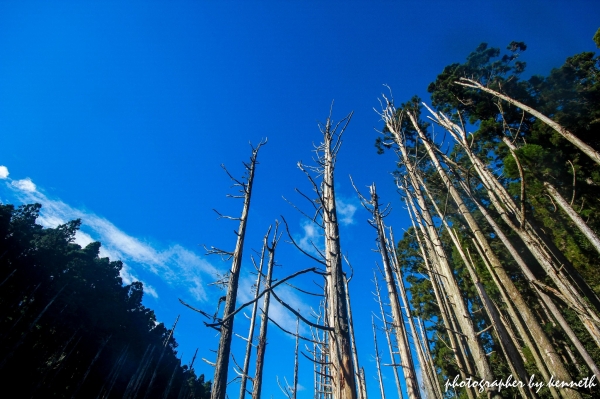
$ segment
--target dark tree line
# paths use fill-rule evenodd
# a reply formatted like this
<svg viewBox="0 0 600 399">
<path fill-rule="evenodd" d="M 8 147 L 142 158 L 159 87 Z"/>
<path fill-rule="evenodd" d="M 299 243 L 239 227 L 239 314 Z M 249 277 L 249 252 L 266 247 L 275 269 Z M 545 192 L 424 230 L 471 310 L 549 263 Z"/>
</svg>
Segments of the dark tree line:
<svg viewBox="0 0 600 399">
<path fill-rule="evenodd" d="M 0 377 L 4 388 L 9 388 L 20 397 L 45 398 L 58 397 L 99 398 L 118 397 L 137 398 L 209 398 L 211 384 L 195 374 L 193 367 L 182 365 L 175 349 L 177 345 L 170 329 L 157 322 L 153 311 L 142 304 L 143 288 L 141 281 L 124 286 L 119 275 L 123 263 L 99 257 L 100 242 L 94 242 L 83 248 L 73 242 L 81 221 L 75 220 L 54 228 L 44 228 L 35 222 L 42 205 L 32 204 L 16 208 L 12 205 L 0 205 Z"/>
</svg>

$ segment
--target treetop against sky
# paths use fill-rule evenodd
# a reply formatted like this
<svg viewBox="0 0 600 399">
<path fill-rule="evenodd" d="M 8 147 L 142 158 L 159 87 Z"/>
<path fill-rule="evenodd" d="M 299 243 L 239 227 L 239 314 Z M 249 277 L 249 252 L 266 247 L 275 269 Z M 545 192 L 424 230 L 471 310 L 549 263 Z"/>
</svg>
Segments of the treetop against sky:
<svg viewBox="0 0 600 399">
<path fill-rule="evenodd" d="M 596 50 L 592 38 L 598 27 L 599 4 L 591 1 L 475 2 L 255 2 L 202 2 L 112 2 L 5 2 L 0 5 L 0 152 L 1 201 L 5 203 L 43 203 L 41 223 L 51 227 L 77 217 L 83 220 L 77 243 L 102 242 L 102 255 L 124 260 L 123 281 L 143 280 L 146 305 L 155 309 L 158 319 L 169 326 L 181 314 L 176 336 L 185 363 L 199 346 L 199 356 L 211 360 L 218 341 L 214 330 L 202 326 L 203 317 L 180 305 L 178 298 L 212 313 L 222 291 L 211 285 L 230 265 L 217 257 L 206 257 L 202 245 L 233 249 L 235 222 L 218 220 L 213 208 L 226 215 L 238 216 L 242 202 L 226 198 L 231 182 L 219 165 L 224 164 L 232 175 L 240 178 L 251 147 L 268 136 L 268 143 L 260 152 L 249 220 L 239 303 L 251 299 L 250 255 L 256 255 L 268 226 L 285 216 L 295 240 L 308 251 L 323 244 L 316 228 L 281 197 L 308 212 L 310 206 L 294 189 L 310 194 L 311 188 L 296 163 L 310 164 L 321 138 L 316 122 L 325 121 L 333 101 L 333 119 L 338 121 L 354 109 L 354 115 L 344 138 L 336 170 L 336 188 L 342 243 L 355 272 L 350 287 L 359 353 L 370 390 L 374 389 L 370 316 L 376 305 L 372 300 L 372 268 L 376 266 L 375 233 L 365 222 L 369 215 L 361 207 L 348 178 L 349 174 L 362 192 L 375 181 L 381 200 L 394 208 L 386 223 L 394 227 L 397 239 L 409 223 L 390 174 L 396 166 L 394 154 L 377 155 L 374 142 L 383 124 L 374 109 L 380 109 L 379 98 L 391 88 L 398 104 L 417 94 L 427 101 L 426 87 L 448 64 L 460 62 L 482 42 L 502 48 L 515 39 L 528 45 L 520 59 L 527 62 L 526 74 L 546 74 L 572 54 Z M 263 394 L 280 396 L 274 376 L 291 378 L 293 371 L 293 340 L 271 326 Z M 283 241 L 278 247 L 276 277 L 281 278 L 312 263 Z M 283 286 L 280 295 L 308 316 L 314 300 Z M 295 318 L 274 302 L 271 312 L 289 331 L 295 328 Z M 300 363 L 300 384 L 310 391 L 312 385 L 312 364 Z M 196 362 L 197 370 L 212 379 L 212 367 Z M 239 339 L 233 351 L 240 363 L 243 343 Z M 309 277 L 297 283 L 319 292 Z M 246 324 L 241 317 L 235 332 L 246 335 Z"/>
</svg>

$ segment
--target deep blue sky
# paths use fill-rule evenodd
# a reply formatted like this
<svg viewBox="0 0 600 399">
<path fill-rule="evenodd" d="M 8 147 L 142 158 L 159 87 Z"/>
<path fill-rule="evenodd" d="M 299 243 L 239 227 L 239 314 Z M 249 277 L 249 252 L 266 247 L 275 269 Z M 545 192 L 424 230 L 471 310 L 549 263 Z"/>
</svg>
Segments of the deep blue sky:
<svg viewBox="0 0 600 399">
<path fill-rule="evenodd" d="M 251 143 L 268 136 L 269 142 L 261 152 L 246 247 L 246 258 L 259 244 L 268 226 L 283 213 L 298 240 L 308 232 L 299 215 L 281 199 L 282 195 L 301 205 L 293 187 L 311 190 L 295 164 L 300 160 L 310 164 L 312 144 L 321 141 L 316 123 L 326 119 L 332 99 L 334 120 L 355 111 L 341 151 L 337 171 L 338 201 L 347 208 L 347 225 L 342 226 L 342 243 L 355 268 L 356 279 L 352 286 L 359 351 L 371 395 L 378 396 L 373 367 L 370 311 L 376 309 L 371 297 L 371 270 L 378 255 L 371 252 L 375 239 L 350 185 L 347 175 L 352 174 L 359 188 L 376 181 L 383 200 L 393 202 L 394 212 L 387 222 L 395 227 L 397 238 L 408 224 L 389 174 L 394 168 L 393 155 L 377 156 L 373 144 L 382 122 L 373 110 L 388 83 L 398 103 L 418 94 L 427 99 L 426 87 L 447 64 L 461 62 L 481 41 L 503 48 L 512 40 L 525 41 L 529 47 L 522 57 L 529 73 L 547 74 L 552 67 L 559 67 L 567 56 L 583 51 L 596 51 L 592 37 L 599 25 L 600 3 L 591 1 L 417 1 L 345 2 L 287 1 L 207 2 L 0 2 L 0 162 L 11 173 L 0 188 L 2 202 L 43 201 L 46 210 L 43 221 L 49 225 L 81 216 L 85 225 L 79 241 L 102 240 L 107 255 L 124 259 L 129 274 L 144 281 L 151 288 L 145 298 L 146 305 L 156 310 L 159 320 L 170 326 L 179 312 L 183 315 L 176 334 L 185 363 L 199 346 L 199 356 L 212 360 L 216 342 L 214 331 L 202 327 L 200 317 L 178 304 L 178 296 L 210 311 L 219 293 L 207 287 L 215 271 L 229 267 L 216 258 L 206 258 L 199 243 L 233 249 L 235 224 L 216 220 L 212 207 L 235 216 L 242 203 L 225 199 L 230 183 L 219 166 L 224 162 L 235 176 L 242 173 L 241 161 L 247 160 Z M 267 354 L 269 380 L 264 397 L 280 397 L 274 375 L 292 377 L 292 342 L 273 327 Z M 281 276 L 310 265 L 282 240 L 277 273 Z M 312 388 L 312 365 L 301 364 L 301 383 L 309 392 Z M 306 310 L 310 300 L 288 293 L 288 298 Z M 212 380 L 212 368 L 198 361 L 195 368 Z M 245 335 L 242 321 L 235 330 Z"/>
</svg>

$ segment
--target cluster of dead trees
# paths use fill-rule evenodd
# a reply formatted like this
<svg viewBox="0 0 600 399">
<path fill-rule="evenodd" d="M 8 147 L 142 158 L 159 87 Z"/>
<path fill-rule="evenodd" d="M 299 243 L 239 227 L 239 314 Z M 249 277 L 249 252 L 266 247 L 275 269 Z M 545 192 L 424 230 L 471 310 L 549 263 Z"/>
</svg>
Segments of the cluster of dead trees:
<svg viewBox="0 0 600 399">
<path fill-rule="evenodd" d="M 396 386 L 395 396 L 413 399 L 456 397 L 582 398 L 599 393 L 591 383 L 583 387 L 570 384 L 599 375 L 600 345 L 600 303 L 597 279 L 590 274 L 590 265 L 582 261 L 590 251 L 600 252 L 596 219 L 585 209 L 596 209 L 598 203 L 590 194 L 598 184 L 600 152 L 563 124 L 503 91 L 503 87 L 517 87 L 516 79 L 491 78 L 496 68 L 506 73 L 515 57 L 504 57 L 501 64 L 485 64 L 498 53 L 482 45 L 477 50 L 484 78 L 457 78 L 446 70 L 431 87 L 436 110 L 415 100 L 396 107 L 393 100 L 384 96 L 379 114 L 384 126 L 378 146 L 394 150 L 397 156 L 396 186 L 412 224 L 398 243 L 384 221 L 391 209 L 381 204 L 374 183 L 365 196 L 355 187 L 360 202 L 369 214 L 382 264 L 377 265 L 384 282 L 382 288 L 375 273 L 374 286 L 378 308 L 372 317 L 377 375 L 381 397 L 386 397 L 377 330 L 384 332 Z M 246 227 L 258 153 L 264 142 L 253 148 L 245 179 L 234 180 L 244 204 L 240 218 L 219 216 L 240 221 L 234 252 L 211 248 L 207 251 L 232 259 L 231 269 L 221 281 L 226 291 L 222 315 L 204 313 L 208 325 L 221 333 L 215 366 L 212 399 L 225 399 L 227 383 L 232 379 L 229 364 L 235 317 L 251 306 L 249 333 L 241 338 L 247 343 L 244 361 L 233 368 L 240 383 L 239 398 L 260 398 L 263 381 L 268 322 L 296 338 L 294 377 L 291 384 L 277 380 L 286 397 L 297 399 L 299 352 L 313 361 L 314 398 L 367 399 L 365 372 L 359 362 L 348 283 L 352 278 L 352 267 L 341 251 L 334 178 L 335 163 L 352 113 L 335 125 L 330 116 L 320 128 L 324 139 L 315 149 L 315 165 L 297 164 L 310 183 L 313 194 L 298 193 L 311 204 L 309 213 L 291 204 L 323 232 L 324 248 L 313 243 L 310 251 L 295 242 L 286 220 L 282 219 L 290 242 L 317 265 L 276 280 L 273 276 L 276 248 L 281 236 L 278 222 L 266 232 L 259 261 L 254 263 L 256 280 L 253 300 L 236 305 Z M 280 298 L 277 287 L 304 273 L 322 277 L 321 292 L 314 293 L 294 287 L 301 292 L 322 297 L 319 308 L 306 316 Z M 573 176 L 571 200 L 565 198 L 564 176 L 542 163 L 552 158 L 541 144 L 545 140 L 564 147 Z M 296 332 L 287 331 L 268 316 L 271 297 L 298 318 Z M 476 381 L 471 386 L 448 389 L 447 380 Z M 588 183 L 578 210 L 575 206 L 580 179 Z M 529 84 L 540 92 L 548 89 L 535 79 Z M 250 375 L 250 361 L 256 348 L 254 375 Z M 498 382 L 518 381 L 509 388 L 499 388 Z M 510 51 L 525 50 L 525 44 L 515 42 Z M 255 323 L 260 315 L 259 339 L 254 338 Z M 309 328 L 310 336 L 300 334 L 300 322 Z M 561 220 L 561 227 L 549 230 L 554 220 Z M 304 352 L 298 350 L 300 340 L 306 343 Z M 577 245 L 571 243 L 566 237 L 577 237 Z M 570 63 L 586 61 L 588 55 Z M 455 86 L 465 90 L 457 94 Z"/>
</svg>

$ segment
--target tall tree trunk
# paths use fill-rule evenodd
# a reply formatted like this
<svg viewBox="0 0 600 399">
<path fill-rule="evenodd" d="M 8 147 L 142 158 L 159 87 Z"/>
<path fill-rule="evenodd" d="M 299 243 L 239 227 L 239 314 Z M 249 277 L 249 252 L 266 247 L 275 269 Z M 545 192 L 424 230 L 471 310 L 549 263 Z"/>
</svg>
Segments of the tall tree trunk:
<svg viewBox="0 0 600 399">
<path fill-rule="evenodd" d="M 588 239 L 595 249 L 600 253 L 600 240 L 597 235 L 593 232 L 585 222 L 573 209 L 569 204 L 558 192 L 550 183 L 544 181 L 544 185 L 550 195 L 559 205 L 565 212 L 573 222 L 579 229 Z"/>
<path fill-rule="evenodd" d="M 428 398 L 435 399 L 433 398 L 443 399 L 443 394 L 437 380 L 431 370 L 427 365 L 426 359 L 417 332 L 411 312 L 405 288 L 402 274 L 397 256 L 394 237 L 390 226 L 390 241 L 392 242 L 387 244 L 389 252 L 393 255 L 391 258 L 394 272 L 395 272 L 401 301 L 404 308 L 415 346 L 421 371 L 422 376 L 428 396 Z"/>
<path fill-rule="evenodd" d="M 258 310 L 258 301 L 255 301 L 252 308 L 252 312 L 250 318 L 250 324 L 248 334 L 246 341 L 247 343 L 241 378 L 239 399 L 244 399 L 246 395 L 246 388 L 248 376 L 251 354 L 253 346 L 254 333 L 257 310 Z M 265 252 L 268 245 L 268 237 L 270 233 L 270 227 L 263 240 L 263 245 L 260 258 L 259 266 L 257 269 L 257 279 L 255 284 L 256 286 L 255 299 L 257 298 L 260 292 L 261 282 L 263 278 L 262 272 Z"/>
<path fill-rule="evenodd" d="M 596 375 L 600 375 L 600 371 L 583 345 L 550 297 L 539 287 L 541 283 L 537 279 L 529 268 L 525 261 L 508 238 L 500 228 L 482 204 L 475 198 L 472 195 L 471 198 L 492 228 L 494 232 L 502 242 L 512 257 L 518 265 L 534 290 L 539 297 L 542 304 L 547 307 L 552 315 L 557 321 L 576 348 L 588 366 Z M 545 370 L 543 363 L 540 370 Z M 466 192 L 466 187 L 464 184 L 463 187 Z M 542 363 L 540 358 L 539 362 Z"/>
<path fill-rule="evenodd" d="M 576 136 L 565 128 L 556 122 L 532 108 L 510 97 L 482 85 L 478 82 L 467 78 L 461 78 L 461 82 L 454 82 L 464 86 L 478 89 L 486 92 L 504 100 L 517 107 L 531 114 L 545 123 L 591 158 L 595 162 L 600 165 L 600 153 L 587 144 L 582 141 Z"/>
<path fill-rule="evenodd" d="M 270 299 L 271 291 L 267 291 L 264 295 L 261 319 L 260 330 L 257 347 L 256 369 L 253 384 L 252 399 L 260 399 L 261 395 L 264 363 L 264 360 L 267 342 L 268 313 L 269 311 Z M 267 246 L 269 257 L 265 282 L 265 290 L 268 290 L 271 286 L 273 269 L 275 262 L 275 251 L 278 240 L 278 229 L 276 224 L 271 246 Z M 270 232 L 271 227 L 269 227 Z"/>
<path fill-rule="evenodd" d="M 352 348 L 352 353 L 354 370 L 356 371 L 361 370 L 358 362 L 358 357 L 356 343 L 354 333 L 354 329 L 350 299 L 349 286 L 349 281 L 344 274 L 345 286 L 349 325 L 350 329 L 350 333 Z M 359 374 L 357 371 L 356 375 L 356 384 L 358 388 L 358 393 L 359 399 L 366 399 L 363 392 L 366 392 L 366 387 L 364 386 Z"/>
<path fill-rule="evenodd" d="M 476 238 L 477 242 L 490 262 L 494 272 L 499 279 L 501 284 L 500 289 L 504 288 L 531 332 L 536 342 L 553 375 L 562 381 L 571 381 L 571 377 L 543 330 L 511 279 L 492 250 L 485 236 L 463 201 L 460 195 L 450 180 L 446 172 L 442 167 L 431 144 L 420 128 L 414 114 L 410 111 L 408 115 L 413 125 L 426 148 L 431 160 L 463 217 Z M 566 389 L 561 392 L 565 398 L 581 398 L 578 392 L 570 389 Z"/>
<path fill-rule="evenodd" d="M 415 367 L 409 345 L 407 332 L 405 326 L 391 263 L 388 251 L 382 216 L 379 207 L 379 202 L 374 183 L 370 188 L 373 223 L 377 230 L 379 251 L 381 255 L 385 279 L 387 287 L 393 321 L 399 354 L 409 399 L 420 399 L 420 392 L 415 370 Z"/>
<path fill-rule="evenodd" d="M 229 314 L 235 310 L 239 278 L 241 267 L 245 235 L 253 185 L 258 153 L 261 147 L 264 143 L 261 142 L 253 149 L 249 164 L 245 164 L 248 174 L 246 183 L 238 182 L 242 189 L 244 201 L 241 217 L 239 219 L 239 228 L 237 232 L 237 239 L 230 271 L 225 306 L 223 313 L 223 320 L 227 319 L 220 327 L 221 334 L 215 367 L 215 370 L 211 393 L 211 399 L 225 399 L 226 393 L 231 341 L 233 336 L 234 318 L 228 319 Z"/>
<path fill-rule="evenodd" d="M 455 360 L 461 377 L 463 381 L 474 374 L 465 350 L 462 345 L 462 340 L 454 323 L 453 312 L 446 302 L 445 295 L 442 291 L 442 285 L 438 281 L 438 272 L 439 266 L 434 267 L 435 262 L 438 261 L 433 249 L 431 241 L 427 239 L 427 232 L 421 220 L 421 217 L 417 210 L 410 192 L 407 190 L 407 198 L 406 200 L 408 211 L 422 255 L 433 291 L 442 317 L 443 324 L 448 334 L 451 349 L 455 356 Z M 469 399 L 474 399 L 476 396 L 473 389 L 465 387 Z M 421 241 L 421 234 L 425 243 Z M 432 264 L 429 259 L 433 262 Z"/>
<path fill-rule="evenodd" d="M 378 378 L 380 391 L 382 399 L 386 399 L 383 382 L 383 378 L 381 372 L 379 353 L 378 348 L 376 334 L 376 329 L 373 316 L 372 317 L 372 324 L 374 341 L 375 351 L 375 358 L 377 369 Z"/>
<path fill-rule="evenodd" d="M 374 278 L 373 280 L 375 284 L 376 290 L 375 292 L 380 309 L 382 324 L 383 322 L 383 328 L 386 338 L 390 355 L 391 362 L 390 367 L 392 367 L 399 399 L 403 398 L 402 390 L 400 382 L 399 374 L 397 368 L 395 356 L 393 348 L 390 334 L 390 330 L 384 310 L 377 278 L 377 276 L 374 269 Z"/>
<path fill-rule="evenodd" d="M 392 134 L 399 148 L 403 163 L 406 168 L 408 177 L 413 188 L 415 196 L 421 210 L 421 214 L 424 219 L 428 237 L 432 244 L 429 251 L 437 257 L 435 264 L 440 268 L 439 272 L 445 279 L 444 285 L 447 290 L 456 313 L 456 319 L 466 339 L 477 370 L 478 377 L 486 381 L 494 381 L 495 379 L 484 350 L 477 337 L 471 317 L 460 291 L 454 275 L 449 265 L 436 229 L 430 214 L 423 194 L 417 181 L 415 168 L 407 151 L 400 125 L 400 121 L 396 115 L 396 110 L 389 104 L 382 114 L 387 128 Z M 497 396 L 497 388 L 491 387 L 487 390 L 493 397 Z M 407 186 L 406 192 L 410 191 Z"/>
<path fill-rule="evenodd" d="M 111 336 L 108 337 L 108 338 L 104 340 L 93 359 L 91 361 L 83 376 L 80 380 L 73 394 L 72 393 L 72 398 L 76 398 L 79 391 L 85 382 L 93 366 L 96 362 L 100 356 L 102 352 L 109 340 L 110 340 Z"/>
<path fill-rule="evenodd" d="M 322 130 L 324 140 L 320 147 L 319 163 L 323 173 L 321 188 L 323 212 L 323 221 L 325 233 L 325 252 L 326 270 L 327 308 L 328 324 L 334 330 L 329 332 L 329 355 L 331 363 L 333 398 L 338 399 L 356 399 L 355 369 L 353 369 L 350 333 L 343 270 L 335 193 L 334 176 L 335 162 L 341 141 L 341 137 L 351 117 L 351 113 L 345 120 L 345 125 L 340 133 L 336 133 L 336 127 L 332 127 L 332 121 L 330 116 Z"/>
<path fill-rule="evenodd" d="M 600 309 L 600 302 L 593 291 L 572 266 L 561 254 L 551 250 L 554 246 L 541 230 L 526 218 L 523 205 L 519 208 L 504 187 L 477 156 L 472 152 L 464 130 L 442 114 L 436 113 L 424 104 L 436 119 L 453 137 L 456 141 L 465 151 L 484 186 L 492 203 L 499 213 L 504 222 L 517 234 L 563 295 L 563 300 L 576 311 L 578 316 L 598 346 L 600 346 L 600 331 L 597 325 L 600 321 L 596 313 L 587 302 L 583 300 L 569 279 L 572 279 L 596 309 Z M 508 147 L 517 162 L 516 148 L 506 137 L 502 139 Z"/>
</svg>

